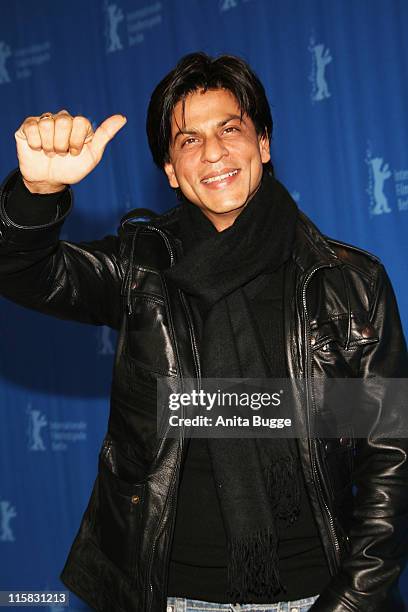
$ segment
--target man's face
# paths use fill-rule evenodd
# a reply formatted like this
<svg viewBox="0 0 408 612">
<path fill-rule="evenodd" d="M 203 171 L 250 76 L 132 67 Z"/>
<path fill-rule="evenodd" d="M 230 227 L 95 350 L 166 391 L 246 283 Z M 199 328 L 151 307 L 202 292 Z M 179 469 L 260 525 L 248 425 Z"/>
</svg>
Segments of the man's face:
<svg viewBox="0 0 408 612">
<path fill-rule="evenodd" d="M 166 163 L 164 168 L 172 188 L 179 187 L 187 199 L 199 207 L 220 232 L 231 225 L 257 190 L 262 176 L 262 164 L 270 160 L 269 139 L 265 136 L 258 136 L 252 121 L 246 114 L 241 117 L 241 112 L 233 93 L 223 89 L 194 92 L 186 97 L 184 117 L 181 101 L 176 104 L 172 118 L 172 134 L 169 154 L 170 162 Z"/>
</svg>

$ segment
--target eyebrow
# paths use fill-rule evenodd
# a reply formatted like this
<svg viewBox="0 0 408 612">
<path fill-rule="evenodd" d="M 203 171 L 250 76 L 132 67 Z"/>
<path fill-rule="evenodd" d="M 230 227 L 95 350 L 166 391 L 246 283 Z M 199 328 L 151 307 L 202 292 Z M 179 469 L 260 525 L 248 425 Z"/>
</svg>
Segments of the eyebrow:
<svg viewBox="0 0 408 612">
<path fill-rule="evenodd" d="M 241 123 L 245 123 L 242 115 L 231 114 L 227 116 L 227 117 L 216 124 L 216 128 L 222 127 L 230 121 L 238 119 Z M 195 135 L 199 132 L 197 130 L 185 128 L 179 128 L 177 133 L 175 135 L 173 141 L 173 145 L 176 141 L 180 135 Z"/>
</svg>

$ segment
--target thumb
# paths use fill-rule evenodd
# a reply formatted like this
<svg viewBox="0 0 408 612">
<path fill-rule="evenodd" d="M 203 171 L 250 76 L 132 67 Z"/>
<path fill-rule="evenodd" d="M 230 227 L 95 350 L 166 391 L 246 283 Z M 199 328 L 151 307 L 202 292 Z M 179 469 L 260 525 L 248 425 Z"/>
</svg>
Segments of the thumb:
<svg viewBox="0 0 408 612">
<path fill-rule="evenodd" d="M 100 158 L 107 144 L 126 123 L 127 121 L 126 117 L 120 114 L 116 114 L 109 117 L 103 121 L 97 129 L 92 139 L 88 144 L 97 157 Z"/>
</svg>

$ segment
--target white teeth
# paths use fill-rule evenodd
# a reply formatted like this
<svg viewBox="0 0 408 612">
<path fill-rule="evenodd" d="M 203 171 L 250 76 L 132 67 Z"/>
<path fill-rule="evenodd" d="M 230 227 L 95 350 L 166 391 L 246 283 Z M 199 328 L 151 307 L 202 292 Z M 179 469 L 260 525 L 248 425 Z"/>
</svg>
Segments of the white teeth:
<svg viewBox="0 0 408 612">
<path fill-rule="evenodd" d="M 217 181 L 221 181 L 227 178 L 236 174 L 237 174 L 238 170 L 235 170 L 224 174 L 208 178 L 209 179 L 205 179 L 201 182 L 208 184 L 206 183 L 212 183 Z"/>
</svg>

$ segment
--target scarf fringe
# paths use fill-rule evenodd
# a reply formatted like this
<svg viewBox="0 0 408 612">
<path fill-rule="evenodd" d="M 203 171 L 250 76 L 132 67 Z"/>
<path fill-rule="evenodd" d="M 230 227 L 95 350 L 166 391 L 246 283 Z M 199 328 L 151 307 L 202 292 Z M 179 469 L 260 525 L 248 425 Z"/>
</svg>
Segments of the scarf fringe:
<svg viewBox="0 0 408 612">
<path fill-rule="evenodd" d="M 250 600 L 251 596 L 258 596 L 272 597 L 284 588 L 280 580 L 278 565 L 277 547 L 278 543 L 277 534 L 269 530 L 265 532 L 258 532 L 245 537 L 232 538 L 229 544 L 229 564 L 227 570 L 229 594 L 232 602 L 244 602 Z"/>
<path fill-rule="evenodd" d="M 298 469 L 298 465 L 295 457 L 291 456 L 284 456 L 268 466 L 266 470 L 266 486 L 267 492 L 272 501 L 273 507 L 277 514 L 277 518 L 286 525 L 292 524 L 297 518 L 300 511 L 300 486 Z"/>
</svg>

